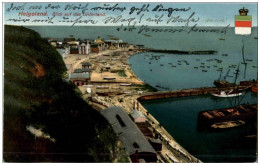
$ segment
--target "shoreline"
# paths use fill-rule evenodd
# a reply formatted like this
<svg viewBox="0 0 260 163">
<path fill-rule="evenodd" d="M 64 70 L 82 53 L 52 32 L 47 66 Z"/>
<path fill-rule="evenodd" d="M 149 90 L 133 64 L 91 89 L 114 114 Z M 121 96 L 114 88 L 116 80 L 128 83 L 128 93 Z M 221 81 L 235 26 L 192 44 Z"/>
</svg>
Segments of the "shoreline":
<svg viewBox="0 0 260 163">
<path fill-rule="evenodd" d="M 138 100 L 141 96 L 141 95 L 135 99 L 135 101 L 139 107 L 141 109 L 139 109 L 146 117 L 148 121 L 148 122 L 153 128 L 161 137 L 163 140 L 162 142 L 166 144 L 163 145 L 167 146 L 168 150 L 169 150 L 173 153 L 176 153 L 177 151 L 177 157 L 182 153 L 184 156 L 188 156 L 187 157 L 185 161 L 194 162 L 201 162 L 201 161 L 193 156 L 176 141 L 168 132 L 164 127 L 160 125 L 159 121 L 150 114 L 149 113 Z M 138 51 L 132 55 L 129 55 L 128 59 L 127 57 L 129 68 L 130 66 L 130 70 L 138 80 L 140 80 L 131 68 L 129 61 L 129 58 L 135 55 L 137 55 L 144 52 L 141 51 Z M 148 83 L 144 82 L 144 84 L 146 84 L 150 86 Z M 183 160 L 176 158 L 180 161 L 183 161 Z M 151 93 L 155 93 L 153 92 L 148 92 Z M 153 87 L 153 88 L 157 90 L 157 89 Z M 171 151 L 174 150 L 176 151 Z M 166 151 L 165 154 L 166 156 Z M 180 152 L 179 154 L 178 152 Z"/>
<path fill-rule="evenodd" d="M 179 144 L 175 140 L 172 135 L 168 133 L 168 132 L 142 105 L 139 101 L 145 100 L 175 97 L 195 96 L 197 95 L 213 93 L 218 90 L 214 87 L 208 87 L 193 89 L 182 90 L 160 91 L 142 91 L 142 93 L 138 93 L 138 89 L 144 89 L 144 87 L 136 87 L 136 85 L 147 85 L 153 88 L 155 88 L 139 79 L 136 74 L 132 70 L 129 62 L 129 58 L 135 55 L 139 54 L 144 52 L 139 50 L 129 51 L 126 49 L 118 49 L 116 50 L 110 50 L 104 51 L 98 54 L 91 54 L 77 62 L 77 66 L 73 68 L 77 68 L 83 60 L 85 61 L 89 61 L 93 64 L 95 68 L 94 72 L 97 76 L 103 73 L 95 70 L 99 68 L 103 65 L 99 63 L 102 60 L 106 61 L 106 64 L 114 64 L 119 67 L 123 62 L 124 64 L 126 73 L 126 77 L 120 77 L 115 74 L 106 72 L 108 73 L 105 74 L 114 75 L 116 79 L 112 81 L 105 80 L 101 78 L 95 81 L 91 80 L 92 84 L 97 87 L 100 86 L 108 88 L 104 89 L 95 89 L 96 97 L 94 101 L 92 96 L 86 95 L 86 91 L 81 85 L 79 88 L 84 96 L 82 98 L 87 99 L 92 98 L 91 103 L 88 100 L 88 103 L 95 107 L 95 109 L 99 111 L 112 106 L 119 106 L 123 108 L 128 113 L 134 109 L 137 104 L 140 111 L 144 114 L 147 119 L 147 121 L 152 128 L 154 133 L 156 133 L 162 141 L 163 145 L 163 151 L 157 156 L 167 160 L 171 162 L 173 156 L 176 160 L 181 161 L 185 160 L 185 162 L 202 162 L 193 156 Z M 114 53 L 118 53 L 121 58 L 116 61 L 109 60 L 109 56 L 111 58 Z M 121 86 L 122 83 L 130 83 L 130 86 Z M 90 58 L 96 58 L 94 60 Z M 223 88 L 226 89 L 231 89 L 229 88 Z M 101 92 L 99 94 L 96 92 Z M 107 56 L 107 60 L 105 59 Z M 131 79 L 130 81 L 127 79 Z"/>
<path fill-rule="evenodd" d="M 91 83 L 97 85 L 101 84 L 110 88 L 103 91 L 109 91 L 110 97 L 109 99 L 103 96 L 97 95 L 95 100 L 88 104 L 90 104 L 100 111 L 107 107 L 116 106 L 121 106 L 128 114 L 134 107 L 135 103 L 139 105 L 140 111 L 144 114 L 147 119 L 148 124 L 149 124 L 154 132 L 158 134 L 161 140 L 162 140 L 163 148 L 160 154 L 158 154 L 158 157 L 163 158 L 162 160 L 172 161 L 173 158 L 181 163 L 182 161 L 189 162 L 202 162 L 193 156 L 179 144 L 175 140 L 160 124 L 141 104 L 137 99 L 143 95 L 137 93 L 136 89 L 140 89 L 133 86 L 127 88 L 131 94 L 117 94 L 113 95 L 117 90 L 110 89 L 112 84 L 112 88 L 117 86 L 120 87 L 119 83 L 122 83 L 124 80 L 116 76 L 117 77 L 115 81 L 106 81 L 96 77 L 96 81 L 91 79 Z M 122 53 L 127 53 L 126 57 L 123 58 L 121 62 L 127 63 L 125 69 L 127 77 L 132 80 L 125 83 L 130 83 L 140 85 L 147 85 L 157 90 L 157 89 L 144 82 L 140 79 L 136 75 L 131 68 L 129 61 L 129 58 L 143 52 L 138 50 L 132 51 L 124 51 L 127 49 L 117 49 L 119 50 L 111 51 L 107 50 L 102 52 L 98 54 L 91 54 L 81 59 L 75 64 L 73 64 L 73 70 L 79 67 L 81 62 L 88 61 L 92 63 L 96 69 L 94 70 L 94 75 L 92 73 L 91 77 L 100 75 L 97 70 L 101 65 L 98 63 L 98 57 L 102 57 L 99 59 L 105 59 L 104 53 L 109 56 L 117 52 Z M 81 85 L 79 88 L 81 90 L 84 100 L 91 97 L 88 95 L 84 94 L 85 90 Z M 106 60 L 106 62 L 112 64 L 112 61 Z M 96 58 L 97 60 L 92 60 L 89 58 Z M 152 92 L 148 90 L 148 93 L 155 93 L 154 91 Z M 96 89 L 95 92 L 99 91 L 101 90 Z M 135 83 L 134 81 L 140 81 Z M 123 98 L 123 102 L 119 102 L 122 100 Z"/>
</svg>

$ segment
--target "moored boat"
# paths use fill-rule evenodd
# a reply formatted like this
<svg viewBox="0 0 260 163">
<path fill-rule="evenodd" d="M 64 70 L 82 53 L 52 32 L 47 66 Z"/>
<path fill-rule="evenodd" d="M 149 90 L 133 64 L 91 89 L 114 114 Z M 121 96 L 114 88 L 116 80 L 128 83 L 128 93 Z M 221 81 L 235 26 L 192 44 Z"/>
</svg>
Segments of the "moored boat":
<svg viewBox="0 0 260 163">
<path fill-rule="evenodd" d="M 131 86 L 131 83 L 121 83 L 120 86 Z"/>
<path fill-rule="evenodd" d="M 213 96 L 218 97 L 235 97 L 243 95 L 242 94 L 242 92 L 233 92 L 232 90 L 227 92 L 225 91 L 221 91 L 218 93 L 212 93 Z"/>
<path fill-rule="evenodd" d="M 237 120 L 239 121 L 229 121 L 216 123 L 210 126 L 213 128 L 216 129 L 222 129 L 236 127 L 240 126 L 245 124 L 245 122 L 241 120 Z"/>
<path fill-rule="evenodd" d="M 245 104 L 243 105 L 239 105 L 235 107 L 232 107 L 223 109 L 219 109 L 203 111 L 199 112 L 198 117 L 198 121 L 197 125 L 198 129 L 207 128 L 212 128 L 212 125 L 219 123 L 215 126 L 217 126 L 221 125 L 219 124 L 225 122 L 236 121 L 240 120 L 245 122 L 250 121 L 255 121 L 257 117 L 257 111 L 258 109 L 256 104 L 248 105 L 250 104 Z"/>
</svg>

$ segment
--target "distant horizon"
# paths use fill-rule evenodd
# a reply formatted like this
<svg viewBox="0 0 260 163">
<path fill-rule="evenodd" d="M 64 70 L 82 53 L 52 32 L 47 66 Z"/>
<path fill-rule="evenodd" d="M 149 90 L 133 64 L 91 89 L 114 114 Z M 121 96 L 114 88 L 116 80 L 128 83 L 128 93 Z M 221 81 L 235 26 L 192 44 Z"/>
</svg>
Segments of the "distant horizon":
<svg viewBox="0 0 260 163">
<path fill-rule="evenodd" d="M 43 26 L 58 27 L 62 27 L 60 26 L 65 27 L 119 27 L 122 25 L 73 25 L 75 26 L 67 25 L 21 25 L 7 24 L 3 24 L 5 25 L 20 26 L 25 26 L 23 27 L 30 26 Z M 162 26 L 148 25 L 150 27 L 194 27 L 192 26 L 168 26 L 170 25 L 166 26 Z M 227 27 L 229 25 L 223 26 L 201 26 L 197 25 L 196 27 L 220 27 L 235 28 L 235 26 L 231 26 Z M 143 25 L 137 25 L 134 27 L 140 27 Z M 252 26 L 252 28 L 257 27 L 259 26 Z M 129 26 L 125 26 L 123 27 L 127 27 Z"/>
</svg>

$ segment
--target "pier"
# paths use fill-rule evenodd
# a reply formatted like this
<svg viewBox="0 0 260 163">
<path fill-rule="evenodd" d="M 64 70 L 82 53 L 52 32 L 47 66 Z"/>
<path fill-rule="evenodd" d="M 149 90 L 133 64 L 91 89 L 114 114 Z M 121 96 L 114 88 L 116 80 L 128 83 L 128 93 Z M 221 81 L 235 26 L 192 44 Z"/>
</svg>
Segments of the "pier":
<svg viewBox="0 0 260 163">
<path fill-rule="evenodd" d="M 211 50 L 194 51 L 188 51 L 174 50 L 158 49 L 147 49 L 148 52 L 163 53 L 175 54 L 186 55 L 184 54 L 189 55 L 207 55 L 205 54 L 209 55 L 212 55 L 217 53 L 217 51 Z"/>
<path fill-rule="evenodd" d="M 235 87 L 226 87 L 222 88 L 212 87 L 202 87 L 204 88 L 187 89 L 171 91 L 150 92 L 148 92 L 137 98 L 138 101 L 149 100 L 155 99 L 159 99 L 175 97 L 183 97 L 199 95 L 203 95 L 212 93 L 216 93 L 219 91 L 229 91 L 233 89 Z M 239 86 L 238 89 L 243 90 L 245 90 L 251 88 L 251 86 Z"/>
<path fill-rule="evenodd" d="M 134 51 L 145 52 L 163 53 L 171 54 L 184 55 L 213 55 L 218 53 L 218 51 L 212 50 L 197 50 L 199 51 L 193 50 L 195 51 L 191 50 L 189 51 L 181 50 L 177 50 L 161 49 L 155 49 L 147 48 L 140 46 L 136 48 L 135 47 Z"/>
</svg>

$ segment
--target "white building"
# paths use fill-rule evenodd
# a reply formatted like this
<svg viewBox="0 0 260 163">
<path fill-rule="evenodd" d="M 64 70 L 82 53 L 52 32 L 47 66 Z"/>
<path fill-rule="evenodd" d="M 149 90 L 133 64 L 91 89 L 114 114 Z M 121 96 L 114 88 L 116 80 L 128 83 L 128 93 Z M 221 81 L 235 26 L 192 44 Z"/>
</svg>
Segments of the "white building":
<svg viewBox="0 0 260 163">
<path fill-rule="evenodd" d="M 89 54 L 91 51 L 89 42 L 85 43 L 87 44 L 83 43 L 78 46 L 79 48 L 79 54 L 83 54 L 83 55 L 85 54 Z"/>
</svg>

